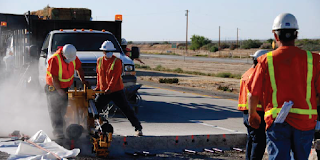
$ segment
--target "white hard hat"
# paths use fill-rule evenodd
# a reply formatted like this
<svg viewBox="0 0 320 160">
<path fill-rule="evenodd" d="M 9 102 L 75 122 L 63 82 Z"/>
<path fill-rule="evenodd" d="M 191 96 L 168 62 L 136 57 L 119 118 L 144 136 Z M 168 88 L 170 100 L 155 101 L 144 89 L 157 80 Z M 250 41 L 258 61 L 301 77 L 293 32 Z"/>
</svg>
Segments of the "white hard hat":
<svg viewBox="0 0 320 160">
<path fill-rule="evenodd" d="M 121 45 L 127 45 L 128 44 L 125 38 L 122 38 L 121 41 Z"/>
<path fill-rule="evenodd" d="M 74 46 L 71 44 L 68 44 L 64 45 L 62 50 L 63 54 L 66 58 L 69 62 L 70 60 L 70 62 L 75 60 L 76 58 L 76 54 L 77 50 L 76 50 L 75 46 Z"/>
<path fill-rule="evenodd" d="M 101 46 L 100 50 L 107 51 L 114 51 L 117 49 L 113 46 L 115 45 L 110 41 L 107 40 L 106 42 L 105 40 Z"/>
<path fill-rule="evenodd" d="M 252 57 L 255 59 L 256 59 L 261 56 L 269 52 L 268 50 L 259 50 L 257 51 L 252 55 L 249 56 Z"/>
<path fill-rule="evenodd" d="M 299 29 L 298 25 L 297 20 L 294 15 L 293 15 L 289 13 L 283 13 L 279 15 L 274 19 L 273 27 L 272 25 L 272 30 L 287 29 L 294 29 L 298 30 Z"/>
</svg>

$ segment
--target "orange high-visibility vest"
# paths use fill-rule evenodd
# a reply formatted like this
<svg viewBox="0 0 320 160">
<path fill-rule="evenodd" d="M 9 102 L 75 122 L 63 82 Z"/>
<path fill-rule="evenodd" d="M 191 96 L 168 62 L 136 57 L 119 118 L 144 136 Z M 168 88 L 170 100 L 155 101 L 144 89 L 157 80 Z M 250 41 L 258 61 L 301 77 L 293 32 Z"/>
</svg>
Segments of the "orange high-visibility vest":
<svg viewBox="0 0 320 160">
<path fill-rule="evenodd" d="M 54 58 L 57 63 L 58 61 L 58 76 L 61 88 L 69 88 L 73 83 L 74 77 L 74 73 L 76 66 L 75 60 L 73 61 L 72 62 L 72 66 L 73 64 L 72 70 L 68 69 L 69 65 L 71 65 L 71 63 L 68 64 L 64 62 L 64 61 L 61 54 L 61 49 L 60 49 L 51 57 L 50 58 L 48 62 L 49 62 L 47 69 L 46 80 L 48 85 L 53 86 L 52 79 L 52 75 L 49 70 L 52 64 L 51 64 Z M 52 60 L 50 60 L 51 58 Z"/>
<path fill-rule="evenodd" d="M 248 110 L 248 96 L 250 92 L 249 91 L 247 88 L 246 84 L 248 80 L 251 76 L 254 70 L 254 68 L 251 68 L 245 72 L 242 76 L 241 80 L 240 81 L 240 89 L 238 103 L 238 110 L 245 111 L 243 110 Z M 256 110 L 259 111 L 263 111 L 262 105 L 260 104 L 258 104 Z"/>
<path fill-rule="evenodd" d="M 317 113 L 316 105 L 312 106 L 311 103 L 311 90 L 313 86 L 312 84 L 313 72 L 313 57 L 311 52 L 307 50 L 307 70 L 306 84 L 303 84 L 307 86 L 306 87 L 305 99 L 307 106 L 301 106 L 293 105 L 290 111 L 288 116 L 291 114 L 293 114 L 300 117 L 299 118 L 297 117 L 296 123 L 303 125 L 303 123 L 307 123 L 311 120 L 316 119 Z M 278 104 L 278 98 L 277 100 L 278 94 L 278 90 L 275 76 L 274 61 L 272 52 L 268 52 L 270 53 L 267 53 L 267 62 L 270 79 L 270 81 L 272 89 L 272 108 L 270 104 L 269 107 L 266 107 L 265 114 L 265 120 L 268 126 L 269 124 L 270 126 L 270 121 L 272 122 L 277 116 L 280 111 L 282 107 L 282 104 Z"/>
<path fill-rule="evenodd" d="M 114 92 L 118 91 L 123 89 L 124 87 L 122 80 L 121 73 L 122 75 L 122 65 L 121 60 L 115 57 L 115 56 L 111 56 L 113 57 L 106 60 L 104 57 L 100 57 L 97 61 L 97 88 L 100 90 L 104 90 L 108 89 L 111 93 Z"/>
</svg>

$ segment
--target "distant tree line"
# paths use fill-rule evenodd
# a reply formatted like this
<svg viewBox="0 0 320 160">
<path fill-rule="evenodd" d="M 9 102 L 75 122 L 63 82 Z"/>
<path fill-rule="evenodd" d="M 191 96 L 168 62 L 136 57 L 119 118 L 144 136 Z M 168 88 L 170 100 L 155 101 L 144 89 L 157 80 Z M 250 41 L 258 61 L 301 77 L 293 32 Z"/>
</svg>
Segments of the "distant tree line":
<svg viewBox="0 0 320 160">
<path fill-rule="evenodd" d="M 272 49 L 272 47 L 273 39 L 269 39 L 265 41 L 255 40 L 250 39 L 242 41 L 241 40 L 241 45 L 237 45 L 232 43 L 228 43 L 224 42 L 220 43 L 220 49 L 218 43 L 214 43 L 206 37 L 198 35 L 193 35 L 191 38 L 191 44 L 189 48 L 189 49 L 194 50 L 199 50 L 199 49 L 203 50 L 207 50 L 211 52 L 215 52 L 219 50 L 228 48 L 231 50 L 233 50 L 237 48 L 246 49 L 256 48 L 265 49 Z M 320 39 L 302 39 L 300 40 L 296 40 L 296 46 L 305 50 L 316 51 L 320 51 Z"/>
</svg>

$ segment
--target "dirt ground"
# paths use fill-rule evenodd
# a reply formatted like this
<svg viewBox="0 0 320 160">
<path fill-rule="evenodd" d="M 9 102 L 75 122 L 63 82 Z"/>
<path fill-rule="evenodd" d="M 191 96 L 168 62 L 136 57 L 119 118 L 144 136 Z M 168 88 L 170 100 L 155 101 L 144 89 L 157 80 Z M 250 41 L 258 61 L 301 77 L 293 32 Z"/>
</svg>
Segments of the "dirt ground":
<svg viewBox="0 0 320 160">
<path fill-rule="evenodd" d="M 229 63 L 209 62 L 193 60 L 186 60 L 188 61 L 169 59 L 154 58 L 148 57 L 141 57 L 141 59 L 145 64 L 147 66 L 154 68 L 160 65 L 165 68 L 170 69 L 175 69 L 180 68 L 184 71 L 193 71 L 205 73 L 213 73 L 215 74 L 223 72 L 228 72 L 234 74 L 239 74 L 241 75 L 251 67 L 250 61 L 247 63 Z M 185 74 L 178 74 L 174 73 L 177 75 L 171 74 L 165 74 L 162 76 L 148 75 L 141 75 L 137 77 L 141 80 L 145 80 L 157 82 L 159 81 L 159 78 L 169 78 L 174 77 L 179 79 L 179 83 L 175 85 L 195 88 L 202 89 L 210 91 L 215 90 L 220 87 L 226 87 L 230 89 L 235 94 L 239 93 L 240 79 L 230 78 L 224 78 L 208 76 L 201 76 Z M 258 49 L 250 49 L 246 50 L 240 49 L 230 51 L 228 48 L 224 50 L 219 52 L 210 53 L 206 51 L 196 51 L 188 50 L 188 56 L 201 55 L 208 55 L 208 57 L 228 57 L 230 54 L 237 58 L 233 59 L 237 59 L 240 57 L 247 57 L 255 52 Z M 134 45 L 139 47 L 141 53 L 159 53 L 168 54 L 174 53 L 182 56 L 185 52 L 185 50 L 174 48 L 173 49 L 171 44 L 163 45 L 165 44 L 158 44 L 154 45 L 146 44 L 139 45 Z M 136 60 L 135 63 L 140 64 Z M 132 45 L 127 46 L 130 48 Z M 179 43 L 177 46 L 179 47 Z"/>
<path fill-rule="evenodd" d="M 130 47 L 135 46 L 139 47 L 141 52 L 144 53 L 148 53 L 167 54 L 171 54 L 184 55 L 189 56 L 202 55 L 210 57 L 235 57 L 239 58 L 248 57 L 252 54 L 256 52 L 258 49 L 238 49 L 232 50 L 228 49 L 224 49 L 220 51 L 214 52 L 210 52 L 206 50 L 198 50 L 192 51 L 194 50 L 188 50 L 188 53 L 186 53 L 185 49 L 179 49 L 179 47 L 185 45 L 183 44 L 176 43 L 177 48 L 172 48 L 172 44 L 134 44 L 128 45 L 128 48 L 132 48 Z"/>
<path fill-rule="evenodd" d="M 172 69 L 180 68 L 184 71 L 194 71 L 206 73 L 214 73 L 229 72 L 233 74 L 242 74 L 251 67 L 251 64 L 243 63 L 221 63 L 213 62 L 193 61 L 173 60 L 169 59 L 153 58 L 148 58 L 142 57 L 141 60 L 148 66 L 154 68 L 160 65 L 165 68 Z M 201 76 L 197 75 L 183 74 L 171 73 L 167 72 L 167 74 L 143 74 L 138 76 L 139 80 L 144 80 L 158 82 L 160 78 L 179 78 L 179 83 L 174 85 L 190 87 L 207 90 L 210 91 L 215 90 L 219 87 L 228 87 L 234 93 L 239 93 L 240 83 L 240 79 L 230 78 L 224 78 L 209 76 Z M 138 71 L 143 69 L 137 69 Z"/>
</svg>

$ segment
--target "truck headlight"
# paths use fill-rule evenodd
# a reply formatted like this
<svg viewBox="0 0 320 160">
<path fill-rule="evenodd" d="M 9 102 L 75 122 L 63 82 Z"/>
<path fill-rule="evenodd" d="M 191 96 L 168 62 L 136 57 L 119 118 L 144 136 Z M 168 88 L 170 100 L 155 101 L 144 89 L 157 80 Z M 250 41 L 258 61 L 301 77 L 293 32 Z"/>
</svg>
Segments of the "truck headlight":
<svg viewBox="0 0 320 160">
<path fill-rule="evenodd" d="M 125 65 L 124 67 L 124 71 L 127 72 L 129 72 L 134 71 L 134 67 L 131 65 Z"/>
</svg>

